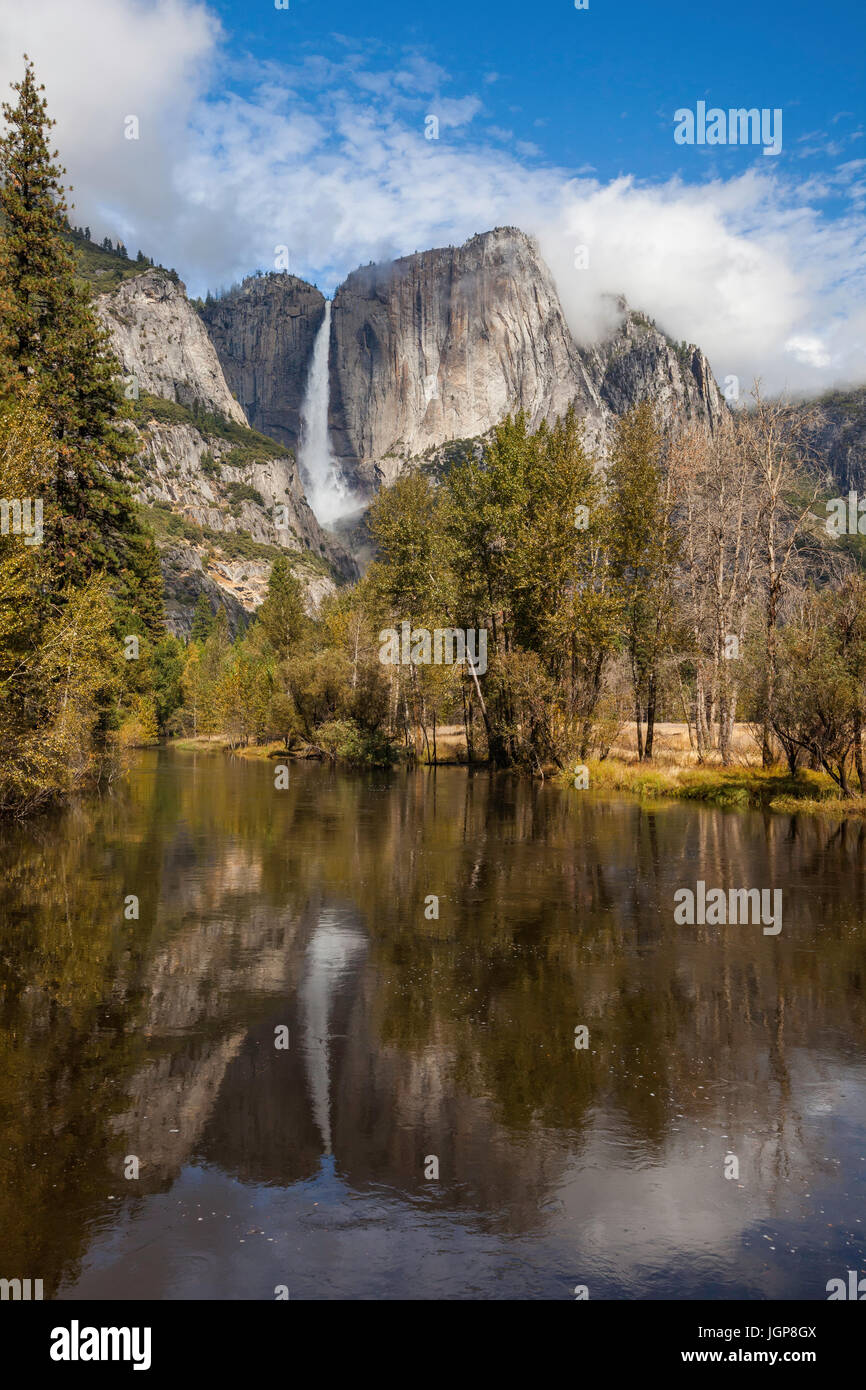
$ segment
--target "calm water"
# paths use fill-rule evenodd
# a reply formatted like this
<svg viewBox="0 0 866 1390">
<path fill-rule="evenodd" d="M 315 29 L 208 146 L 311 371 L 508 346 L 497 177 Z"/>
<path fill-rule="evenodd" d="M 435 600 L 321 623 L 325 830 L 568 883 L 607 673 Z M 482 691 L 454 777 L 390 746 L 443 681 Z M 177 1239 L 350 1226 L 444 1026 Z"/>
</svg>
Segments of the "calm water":
<svg viewBox="0 0 866 1390">
<path fill-rule="evenodd" d="M 631 802 L 457 770 L 352 776 L 315 765 L 293 765 L 289 790 L 276 792 L 270 765 L 156 751 L 142 756 L 128 785 L 57 820 L 3 832 L 0 946 L 0 1276 L 43 1278 L 47 1298 L 272 1298 L 279 1284 L 294 1298 L 572 1298 L 579 1283 L 595 1298 L 826 1298 L 826 1280 L 866 1266 L 866 1008 L 864 978 L 866 830 L 858 827 L 671 805 L 651 811 Z M 782 887 L 785 923 L 777 938 L 754 926 L 675 926 L 673 893 L 701 878 L 714 887 Z M 726 1153 L 739 1159 L 739 1181 L 724 1178 Z M 139 920 L 124 920 L 127 895 L 140 899 Z M 589 1026 L 589 1048 L 575 1049 L 575 1026 Z M 439 896 L 439 920 L 424 916 L 429 894 Z M 123 1176 L 128 1156 L 139 1158 L 138 1180 Z M 424 1177 L 431 1156 L 439 1160 L 438 1182 Z"/>
</svg>

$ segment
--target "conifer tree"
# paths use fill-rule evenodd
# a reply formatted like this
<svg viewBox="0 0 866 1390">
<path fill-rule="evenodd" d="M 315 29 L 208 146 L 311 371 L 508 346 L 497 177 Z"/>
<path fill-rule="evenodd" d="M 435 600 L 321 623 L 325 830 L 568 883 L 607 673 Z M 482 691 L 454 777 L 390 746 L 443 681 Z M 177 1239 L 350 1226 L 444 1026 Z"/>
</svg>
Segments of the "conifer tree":
<svg viewBox="0 0 866 1390">
<path fill-rule="evenodd" d="M 289 655 L 308 625 L 304 604 L 304 594 L 303 587 L 293 573 L 288 559 L 280 555 L 274 562 L 269 580 L 267 597 L 257 613 L 257 621 L 278 658 L 282 659 Z"/>
<path fill-rule="evenodd" d="M 215 620 L 209 600 L 204 593 L 200 593 L 195 606 L 190 636 L 190 640 L 194 642 L 204 642 L 213 630 L 215 624 Z"/>
<path fill-rule="evenodd" d="M 48 418 L 57 449 L 57 467 L 47 504 L 46 543 L 56 578 L 79 586 L 95 572 L 106 572 L 114 581 L 114 590 L 156 635 L 163 613 L 156 546 L 138 522 L 131 493 L 123 480 L 125 462 L 135 450 L 134 438 L 123 423 L 123 399 L 107 337 L 94 314 L 87 288 L 76 283 L 74 258 L 64 239 L 68 211 L 61 179 L 64 173 L 48 143 L 53 121 L 27 55 L 22 81 L 12 84 L 18 102 L 1 106 L 7 129 L 0 139 L 0 210 L 4 226 L 0 270 L 0 352 L 7 366 L 0 383 L 7 396 L 30 380 L 36 384 L 39 406 Z"/>
</svg>

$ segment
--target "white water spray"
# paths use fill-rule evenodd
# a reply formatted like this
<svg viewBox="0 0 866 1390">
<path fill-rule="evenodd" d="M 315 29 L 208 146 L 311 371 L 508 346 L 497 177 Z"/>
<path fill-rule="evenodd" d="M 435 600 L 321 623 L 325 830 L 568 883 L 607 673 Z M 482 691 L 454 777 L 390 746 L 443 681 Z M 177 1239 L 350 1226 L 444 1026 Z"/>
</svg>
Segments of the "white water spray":
<svg viewBox="0 0 866 1390">
<path fill-rule="evenodd" d="M 323 320 L 315 340 L 309 373 L 300 414 L 299 467 L 309 503 L 319 522 L 326 526 L 357 507 L 341 471 L 330 445 L 328 423 L 329 385 L 329 352 L 332 303 L 326 299 Z"/>
</svg>

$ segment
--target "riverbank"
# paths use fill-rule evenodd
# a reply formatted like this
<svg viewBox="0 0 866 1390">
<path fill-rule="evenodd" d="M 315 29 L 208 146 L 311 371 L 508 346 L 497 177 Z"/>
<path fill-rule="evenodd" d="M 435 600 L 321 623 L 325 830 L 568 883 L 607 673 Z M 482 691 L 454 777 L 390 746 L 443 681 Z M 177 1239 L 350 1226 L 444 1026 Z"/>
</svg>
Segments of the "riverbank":
<svg viewBox="0 0 866 1390">
<path fill-rule="evenodd" d="M 782 766 L 767 770 L 757 767 L 736 767 L 654 766 L 610 758 L 588 762 L 588 790 L 630 794 L 642 800 L 672 799 L 703 802 L 720 808 L 757 809 L 778 813 L 804 813 L 841 818 L 866 816 L 866 796 L 842 797 L 830 777 L 804 769 L 793 779 Z M 561 775 L 559 780 L 574 784 L 574 772 Z"/>
<path fill-rule="evenodd" d="M 697 766 L 684 750 L 675 750 L 667 739 L 657 762 L 648 765 L 628 756 L 627 748 L 602 760 L 590 760 L 587 765 L 587 791 L 631 795 L 642 801 L 694 800 L 723 809 L 757 809 L 781 814 L 800 813 L 842 818 L 866 818 L 866 796 L 842 797 L 833 781 L 825 774 L 801 769 L 793 779 L 782 764 L 768 771 L 758 766 Z M 173 740 L 172 747 L 189 751 L 231 752 L 234 757 L 259 761 L 278 760 L 281 755 L 293 760 L 312 757 L 296 750 L 287 751 L 280 741 L 231 749 L 230 740 L 221 734 Z M 439 766 L 466 765 L 465 746 L 456 747 L 456 731 L 449 730 Z M 558 772 L 551 769 L 555 781 L 567 787 L 575 786 L 575 771 Z"/>
</svg>

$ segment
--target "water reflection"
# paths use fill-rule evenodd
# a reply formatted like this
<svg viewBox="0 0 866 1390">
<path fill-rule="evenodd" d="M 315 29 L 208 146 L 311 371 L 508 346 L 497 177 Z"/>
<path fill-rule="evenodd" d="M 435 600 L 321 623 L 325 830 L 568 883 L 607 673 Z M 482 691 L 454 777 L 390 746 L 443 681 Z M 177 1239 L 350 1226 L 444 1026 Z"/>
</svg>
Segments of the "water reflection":
<svg viewBox="0 0 866 1390">
<path fill-rule="evenodd" d="M 339 1035 L 332 1035 L 331 1028 L 335 1024 L 338 1006 L 351 1000 L 350 984 L 366 948 L 366 939 L 362 933 L 342 924 L 334 912 L 327 912 L 317 924 L 306 951 L 304 967 L 299 994 L 303 1044 L 310 1101 L 314 1119 L 321 1136 L 323 1153 L 330 1156 L 333 1152 L 331 1117 L 334 1042 Z"/>
<path fill-rule="evenodd" d="M 580 1282 L 596 1297 L 824 1297 L 826 1280 L 863 1265 L 863 1196 L 866 1189 L 866 1007 L 863 996 L 864 827 L 672 806 L 657 809 L 462 771 L 354 776 L 299 765 L 287 791 L 276 792 L 268 765 L 156 752 L 145 755 L 126 790 L 52 821 L 3 833 L 0 1226 L 8 1275 L 39 1277 L 59 1297 L 268 1297 L 284 1282 L 294 1297 L 569 1297 Z M 727 887 L 780 886 L 785 904 L 783 932 L 771 939 L 755 926 L 675 926 L 673 892 L 700 879 Z M 740 1181 L 724 1180 L 726 1153 L 739 1157 Z M 590 1028 L 589 1049 L 574 1049 L 577 1024 Z M 139 897 L 139 919 L 124 919 L 127 895 Z M 123 1177 L 129 1155 L 141 1160 L 138 1180 Z M 424 916 L 427 895 L 439 897 L 439 919 Z M 439 1181 L 424 1178 L 429 1157 L 438 1158 Z M 289 1049 L 275 1047 L 276 1030 L 288 1029 Z"/>
</svg>

